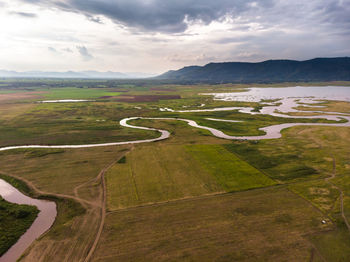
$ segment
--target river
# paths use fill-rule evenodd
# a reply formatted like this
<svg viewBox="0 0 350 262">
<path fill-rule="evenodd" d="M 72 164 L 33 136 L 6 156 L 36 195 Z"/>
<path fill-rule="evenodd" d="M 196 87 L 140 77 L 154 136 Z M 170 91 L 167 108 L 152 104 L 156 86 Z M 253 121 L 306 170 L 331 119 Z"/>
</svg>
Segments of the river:
<svg viewBox="0 0 350 262">
<path fill-rule="evenodd" d="M 0 257 L 0 262 L 9 262 L 16 261 L 29 246 L 39 237 L 48 230 L 50 229 L 54 222 L 57 214 L 56 208 L 56 204 L 52 201 L 40 200 L 31 198 L 23 194 L 13 186 L 2 179 L 0 179 L 0 195 L 7 201 L 12 203 L 19 204 L 33 205 L 37 207 L 40 212 L 30 227 L 20 238 L 4 255 Z"/>
</svg>

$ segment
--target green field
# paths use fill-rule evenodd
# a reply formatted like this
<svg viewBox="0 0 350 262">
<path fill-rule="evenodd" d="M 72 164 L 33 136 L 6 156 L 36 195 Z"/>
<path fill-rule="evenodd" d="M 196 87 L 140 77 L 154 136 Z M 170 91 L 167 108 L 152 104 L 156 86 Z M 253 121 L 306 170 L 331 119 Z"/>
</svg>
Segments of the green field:
<svg viewBox="0 0 350 262">
<path fill-rule="evenodd" d="M 4 114 L 0 115 L 0 146 L 27 144 L 72 144 L 95 143 L 114 142 L 150 138 L 159 136 L 158 132 L 122 128 L 118 122 L 125 117 L 137 115 L 139 111 L 133 107 L 127 107 L 112 103 L 103 103 L 75 103 L 37 104 L 21 106 L 11 105 L 11 111 L 4 109 Z"/>
<path fill-rule="evenodd" d="M 276 184 L 276 183 L 258 170 L 228 151 L 224 148 L 220 146 L 215 146 L 197 145 L 195 146 L 187 146 L 186 148 L 188 152 L 190 152 L 195 159 L 200 162 L 204 169 L 211 173 L 219 184 L 227 191 L 238 191 L 260 187 L 270 186 Z"/>
<path fill-rule="evenodd" d="M 108 206 L 109 210 L 112 210 L 149 203 L 162 202 L 174 199 L 185 198 L 224 191 L 224 189 L 216 180 L 200 163 L 196 163 L 192 157 L 186 150 L 184 146 L 152 145 L 136 146 L 130 153 L 126 155 L 126 163 L 117 164 L 108 171 L 107 176 L 107 186 Z"/>
<path fill-rule="evenodd" d="M 213 193 L 237 191 L 260 187 L 264 187 L 274 185 L 274 181 L 267 177 L 259 171 L 226 150 L 222 146 L 213 145 L 169 146 L 165 145 L 151 146 L 137 146 L 127 155 L 125 163 L 118 163 L 107 172 L 107 186 L 108 204 L 109 210 L 113 210 L 127 207 L 185 198 Z"/>
</svg>

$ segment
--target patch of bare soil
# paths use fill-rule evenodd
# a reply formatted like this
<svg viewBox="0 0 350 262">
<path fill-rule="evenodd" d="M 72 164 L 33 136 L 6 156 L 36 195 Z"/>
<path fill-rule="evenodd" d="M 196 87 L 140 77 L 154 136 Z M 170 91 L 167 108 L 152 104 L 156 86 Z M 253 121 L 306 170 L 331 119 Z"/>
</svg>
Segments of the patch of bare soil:
<svg viewBox="0 0 350 262">
<path fill-rule="evenodd" d="M 40 94 L 44 93 L 42 92 L 18 92 L 18 93 L 0 94 L 0 103 L 3 102 L 11 102 L 19 100 L 35 99 L 39 99 L 41 98 Z"/>
</svg>

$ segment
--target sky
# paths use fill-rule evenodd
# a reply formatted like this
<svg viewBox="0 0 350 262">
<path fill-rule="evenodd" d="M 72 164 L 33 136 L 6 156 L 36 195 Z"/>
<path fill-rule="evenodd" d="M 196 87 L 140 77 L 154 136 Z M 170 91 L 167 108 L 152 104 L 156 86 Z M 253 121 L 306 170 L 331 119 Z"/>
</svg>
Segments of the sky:
<svg viewBox="0 0 350 262">
<path fill-rule="evenodd" d="M 79 71 L 88 70 L 126 72 L 141 72 L 157 74 L 191 65 L 204 65 L 210 62 L 223 62 L 232 61 L 255 62 L 271 59 L 288 59 L 303 60 L 319 57 L 329 57 L 350 56 L 350 0 L 264 0 L 258 1 L 244 0 L 60 0 L 0 0 L 0 69 L 23 71 L 39 70 L 44 71 Z"/>
</svg>

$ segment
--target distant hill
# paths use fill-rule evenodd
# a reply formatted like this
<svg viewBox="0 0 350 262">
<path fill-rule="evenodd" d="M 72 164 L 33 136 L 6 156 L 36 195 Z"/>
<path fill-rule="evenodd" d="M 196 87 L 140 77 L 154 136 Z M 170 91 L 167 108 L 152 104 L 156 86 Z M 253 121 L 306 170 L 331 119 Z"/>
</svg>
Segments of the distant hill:
<svg viewBox="0 0 350 262">
<path fill-rule="evenodd" d="M 61 72 L 54 72 L 34 71 L 18 72 L 16 71 L 0 70 L 0 77 L 13 78 L 83 78 L 106 79 L 116 79 L 139 78 L 143 78 L 155 76 L 153 75 L 135 72 L 131 73 L 125 73 L 115 72 L 107 71 L 109 72 L 89 71 L 81 71 L 77 72 L 73 71 Z"/>
<path fill-rule="evenodd" d="M 310 60 L 303 61 L 287 60 L 269 60 L 257 63 L 239 62 L 211 63 L 204 66 L 189 66 L 176 71 L 169 71 L 157 77 L 159 79 L 164 79 L 184 81 L 203 82 L 225 83 L 232 82 L 247 83 L 256 82 L 278 82 L 321 81 L 350 81 L 350 57 L 340 57 L 338 58 L 317 58 Z"/>
</svg>

